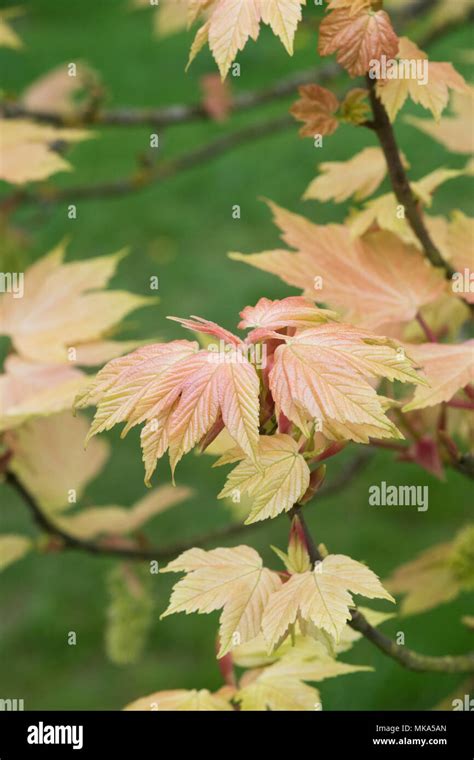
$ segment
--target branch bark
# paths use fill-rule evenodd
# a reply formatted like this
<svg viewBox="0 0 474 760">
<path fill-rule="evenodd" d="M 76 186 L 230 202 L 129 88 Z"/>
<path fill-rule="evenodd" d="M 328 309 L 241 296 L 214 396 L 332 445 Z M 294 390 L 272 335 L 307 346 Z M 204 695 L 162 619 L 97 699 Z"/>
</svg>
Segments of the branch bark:
<svg viewBox="0 0 474 760">
<path fill-rule="evenodd" d="M 264 522 L 254 523 L 250 526 L 242 523 L 231 523 L 182 542 L 161 547 L 121 546 L 114 545 L 106 540 L 96 541 L 82 539 L 69 533 L 55 523 L 53 519 L 42 510 L 34 498 L 12 471 L 6 470 L 5 480 L 20 496 L 29 509 L 39 529 L 49 536 L 59 540 L 62 549 L 77 550 L 96 556 L 114 556 L 129 560 L 144 561 L 158 560 L 165 561 L 172 559 L 190 548 L 199 547 L 238 535 L 251 529 L 263 528 Z M 331 496 L 343 489 L 364 469 L 373 457 L 373 452 L 368 450 L 360 453 L 345 465 L 334 480 L 322 488 L 320 492 L 323 496 Z M 8 467 L 9 456 L 7 452 L 4 469 Z"/>
<path fill-rule="evenodd" d="M 405 170 L 403 166 L 393 127 L 383 104 L 376 94 L 376 82 L 368 74 L 366 78 L 368 86 L 373 115 L 373 120 L 368 126 L 376 133 L 385 157 L 392 187 L 398 202 L 404 207 L 407 221 L 421 244 L 426 256 L 434 266 L 443 268 L 448 276 L 452 277 L 453 271 L 444 259 L 432 239 L 419 210 L 417 201 L 412 190 Z"/>
</svg>

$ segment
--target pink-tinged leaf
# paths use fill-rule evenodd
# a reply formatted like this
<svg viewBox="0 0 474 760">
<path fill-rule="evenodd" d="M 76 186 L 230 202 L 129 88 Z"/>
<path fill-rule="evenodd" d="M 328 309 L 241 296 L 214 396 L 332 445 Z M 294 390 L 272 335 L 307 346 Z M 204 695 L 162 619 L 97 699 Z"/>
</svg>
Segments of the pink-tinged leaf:
<svg viewBox="0 0 474 760">
<path fill-rule="evenodd" d="M 315 84 L 299 86 L 300 99 L 294 103 L 290 110 L 290 112 L 296 120 L 303 122 L 304 126 L 300 130 L 299 134 L 303 137 L 314 137 L 317 135 L 330 135 L 334 133 L 339 125 L 339 120 L 335 117 L 339 107 L 339 102 L 336 96 L 332 92 L 325 88 Z"/>
<path fill-rule="evenodd" d="M 226 343 L 223 351 L 198 350 L 198 344 L 187 341 L 177 341 L 144 347 L 127 356 L 110 361 L 76 402 L 78 408 L 93 404 L 98 406 L 88 437 L 108 429 L 118 423 L 127 422 L 123 435 L 134 425 L 146 422 L 141 438 L 147 483 L 155 467 L 156 461 L 169 447 L 171 464 L 173 470 L 184 454 L 191 450 L 212 429 L 219 417 L 234 440 L 251 458 L 255 460 L 258 443 L 259 407 L 259 380 L 255 370 L 246 357 L 240 340 L 215 324 L 195 320 L 185 325 L 193 329 L 210 329 L 223 339 L 230 335 L 234 343 Z"/>
<path fill-rule="evenodd" d="M 202 103 L 205 110 L 212 119 L 217 122 L 222 122 L 227 120 L 232 109 L 232 96 L 227 82 L 223 82 L 218 74 L 211 74 L 201 77 L 200 84 L 203 95 Z"/>
<path fill-rule="evenodd" d="M 199 317 L 193 316 L 191 319 L 184 319 L 176 317 L 168 317 L 171 321 L 176 321 L 184 327 L 196 333 L 201 333 L 213 336 L 218 338 L 226 343 L 237 346 L 242 344 L 242 340 L 232 333 L 214 322 Z"/>
<path fill-rule="evenodd" d="M 438 443 L 429 435 L 426 435 L 413 443 L 406 453 L 400 455 L 399 459 L 402 461 L 413 462 L 420 466 L 435 477 L 443 481 L 444 478 L 444 472 L 442 460 L 440 455 Z"/>
<path fill-rule="evenodd" d="M 259 381 L 255 370 L 241 351 L 237 348 L 215 355 L 211 352 L 202 351 L 187 363 L 193 366 L 189 380 L 184 384 L 179 402 L 170 421 L 171 434 L 170 439 L 170 459 L 173 470 L 184 454 L 191 450 L 215 423 L 220 413 L 230 435 L 252 460 L 256 461 L 258 444 Z"/>
<path fill-rule="evenodd" d="M 456 345 L 429 343 L 407 347 L 413 357 L 422 368 L 430 386 L 417 388 L 412 401 L 405 405 L 404 411 L 419 409 L 445 402 L 450 401 L 456 393 L 474 380 L 474 340 L 472 339 Z"/>
<path fill-rule="evenodd" d="M 260 329 L 275 331 L 290 327 L 298 328 L 314 326 L 336 318 L 336 313 L 317 308 L 310 300 L 303 297 L 296 296 L 274 301 L 262 297 L 254 307 L 247 306 L 240 314 L 242 320 L 239 324 L 240 329 L 255 328 L 248 334 L 248 340 L 252 340 L 252 336 Z"/>
<path fill-rule="evenodd" d="M 166 410 L 178 396 L 180 391 L 179 385 L 186 359 L 198 351 L 198 343 L 183 340 L 168 343 L 145 346 L 126 356 L 112 360 L 103 368 L 81 396 L 76 401 L 76 408 L 82 408 L 92 404 L 98 405 L 88 438 L 121 422 L 128 422 L 128 428 L 147 419 L 152 419 L 161 409 Z"/>
<path fill-rule="evenodd" d="M 280 250 L 251 255 L 231 254 L 231 258 L 243 261 L 263 270 L 277 275 L 290 285 L 301 288 L 307 297 L 323 302 L 336 309 L 349 322 L 373 329 L 393 323 L 407 322 L 413 319 L 423 305 L 434 302 L 447 288 L 442 272 L 429 265 L 420 251 L 403 243 L 390 232 L 379 232 L 368 235 L 360 240 L 352 240 L 348 229 L 341 225 L 315 225 L 303 217 L 270 203 L 276 223 L 282 232 L 283 240 L 298 252 L 294 253 Z"/>
<path fill-rule="evenodd" d="M 340 8 L 329 13 L 321 22 L 319 36 L 319 52 L 323 57 L 337 52 L 337 60 L 353 77 L 363 75 L 369 70 L 372 60 L 379 60 L 384 56 L 389 59 L 394 58 L 398 51 L 398 38 L 392 27 L 390 19 L 387 13 L 381 10 L 375 12 L 368 8 L 362 8 L 359 13 L 349 14 L 345 8 Z"/>
<path fill-rule="evenodd" d="M 371 432 L 377 427 L 382 435 L 400 436 L 397 430 L 385 415 L 381 400 L 368 380 L 379 377 L 415 383 L 420 381 L 409 360 L 397 352 L 394 346 L 388 340 L 344 324 L 328 324 L 300 332 L 276 349 L 274 366 L 270 374 L 270 388 L 275 401 L 277 413 L 281 411 L 306 434 L 310 434 L 312 424 L 317 420 L 321 423 L 339 423 L 345 426 L 347 437 L 352 438 L 350 424 L 363 431 L 367 425 Z"/>
</svg>

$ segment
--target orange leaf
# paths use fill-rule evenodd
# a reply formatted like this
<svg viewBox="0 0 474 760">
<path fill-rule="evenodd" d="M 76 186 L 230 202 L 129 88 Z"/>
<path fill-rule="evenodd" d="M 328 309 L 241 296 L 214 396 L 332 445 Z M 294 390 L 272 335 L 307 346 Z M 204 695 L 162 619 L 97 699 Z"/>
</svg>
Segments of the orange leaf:
<svg viewBox="0 0 474 760">
<path fill-rule="evenodd" d="M 336 96 L 331 92 L 325 88 L 315 84 L 310 84 L 299 87 L 300 99 L 294 103 L 290 110 L 291 114 L 299 121 L 303 122 L 304 126 L 300 130 L 300 135 L 304 137 L 313 137 L 318 134 L 323 135 L 329 135 L 335 132 L 339 125 L 339 122 L 335 115 L 339 107 L 339 102 Z"/>
<path fill-rule="evenodd" d="M 369 70 L 370 65 L 373 60 L 380 60 L 382 56 L 393 58 L 398 50 L 398 38 L 392 27 L 390 19 L 387 13 L 381 10 L 376 12 L 364 7 L 358 13 L 348 14 L 345 8 L 335 9 L 325 17 L 320 26 L 319 52 L 323 57 L 337 52 L 337 60 L 353 77 L 363 75 Z"/>
</svg>

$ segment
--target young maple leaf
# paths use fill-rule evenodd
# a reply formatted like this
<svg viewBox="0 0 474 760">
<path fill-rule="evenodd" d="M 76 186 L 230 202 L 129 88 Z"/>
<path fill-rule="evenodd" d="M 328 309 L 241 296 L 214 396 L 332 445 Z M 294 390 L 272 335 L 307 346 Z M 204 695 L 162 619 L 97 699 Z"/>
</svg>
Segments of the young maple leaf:
<svg viewBox="0 0 474 760">
<path fill-rule="evenodd" d="M 453 558 L 466 537 L 471 545 L 470 535 L 473 528 L 468 526 L 457 534 L 454 540 L 444 543 L 437 544 L 425 550 L 416 558 L 398 567 L 385 582 L 392 593 L 405 595 L 401 605 L 401 614 L 406 615 L 417 614 L 427 611 L 456 598 L 465 587 L 463 580 L 456 571 L 456 565 L 453 565 Z"/>
<path fill-rule="evenodd" d="M 76 64 L 75 76 L 70 76 L 68 69 L 68 65 L 65 63 L 47 72 L 27 87 L 21 96 L 20 103 L 27 110 L 58 114 L 72 120 L 77 113 L 81 103 L 76 97 L 98 79 L 94 71 L 81 63 Z"/>
<path fill-rule="evenodd" d="M 141 439 L 147 484 L 156 466 L 156 461 L 169 447 L 171 464 L 173 471 L 181 458 L 212 429 L 220 415 L 230 435 L 249 457 L 255 460 L 258 443 L 259 405 L 259 379 L 254 367 L 245 356 L 244 345 L 240 339 L 212 322 L 195 318 L 190 320 L 178 320 L 189 329 L 210 334 L 221 339 L 227 348 L 222 352 L 200 350 L 197 342 L 181 341 L 144 347 L 125 357 L 114 360 L 100 371 L 88 390 L 77 401 L 78 408 L 93 403 L 97 405 L 97 412 L 91 427 L 89 437 L 110 428 L 120 422 L 127 422 L 124 434 L 133 426 L 145 422 Z"/>
<path fill-rule="evenodd" d="M 462 93 L 469 89 L 463 77 L 454 68 L 451 63 L 439 62 L 427 62 L 428 72 L 428 81 L 423 83 L 412 76 L 406 76 L 404 68 L 407 61 L 428 61 L 428 56 L 406 37 L 402 37 L 399 42 L 398 63 L 398 78 L 377 81 L 377 94 L 384 106 L 392 122 L 396 117 L 408 97 L 426 109 L 431 111 L 435 119 L 439 119 L 449 100 L 449 89 Z"/>
<path fill-rule="evenodd" d="M 276 647 L 288 633 L 289 629 L 299 618 L 327 631 L 337 642 L 347 622 L 351 616 L 350 609 L 354 604 L 351 593 L 358 594 L 371 598 L 381 598 L 394 602 L 393 597 L 385 590 L 377 576 L 366 566 L 344 555 L 329 555 L 316 565 L 313 570 L 294 575 L 276 591 L 271 596 L 265 607 L 262 622 L 262 629 L 270 651 Z"/>
<path fill-rule="evenodd" d="M 403 411 L 410 411 L 436 405 L 442 402 L 450 401 L 457 392 L 474 380 L 474 338 L 461 344 L 453 345 L 429 343 L 409 347 L 410 352 L 418 363 L 422 367 L 429 384 L 428 386 L 417 388 L 413 400 L 404 406 Z"/>
<path fill-rule="evenodd" d="M 334 312 L 316 307 L 310 300 L 303 297 L 295 296 L 273 301 L 262 297 L 254 307 L 249 306 L 240 312 L 242 319 L 238 326 L 242 329 L 255 328 L 248 333 L 247 341 L 259 340 L 269 331 L 271 332 L 289 327 L 296 328 L 311 327 L 328 321 L 338 317 Z"/>
<path fill-rule="evenodd" d="M 293 41 L 297 26 L 302 17 L 301 6 L 306 4 L 306 0 L 216 0 L 212 3 L 206 2 L 194 3 L 190 10 L 192 20 L 202 13 L 208 17 L 204 25 L 199 28 L 192 46 L 188 66 L 207 41 L 224 80 L 238 52 L 244 48 L 249 38 L 257 40 L 261 21 L 269 25 L 274 33 L 280 38 L 290 55 L 293 53 Z"/>
<path fill-rule="evenodd" d="M 282 232 L 284 241 L 298 252 L 279 250 L 250 255 L 230 254 L 231 258 L 245 262 L 262 270 L 278 275 L 284 282 L 302 289 L 308 298 L 319 299 L 340 312 L 347 321 L 372 329 L 390 324 L 411 321 L 423 305 L 433 302 L 445 291 L 446 285 L 443 274 L 430 265 L 416 248 L 404 245 L 394 234 L 386 232 L 374 233 L 354 242 L 347 228 L 341 225 L 317 225 L 274 204 L 270 204 L 276 223 Z"/>
<path fill-rule="evenodd" d="M 0 431 L 12 430 L 31 418 L 53 414 L 71 408 L 75 397 L 88 382 L 87 376 L 74 367 L 63 364 L 44 364 L 24 360 L 12 353 L 7 358 L 4 364 L 4 372 L 0 377 Z"/>
<path fill-rule="evenodd" d="M 388 14 L 384 10 L 375 11 L 364 5 L 358 12 L 348 13 L 344 6 L 331 11 L 322 21 L 319 32 L 319 55 L 326 56 L 337 52 L 337 60 L 353 77 L 365 74 L 369 69 L 372 60 L 379 60 L 384 56 L 392 59 L 398 51 L 398 38 L 392 27 Z"/>
<path fill-rule="evenodd" d="M 382 150 L 378 147 L 368 147 L 347 161 L 337 162 L 324 162 L 319 165 L 320 173 L 310 184 L 303 195 L 303 199 L 312 199 L 324 202 L 333 200 L 337 203 L 342 203 L 353 195 L 355 201 L 359 201 L 371 196 L 383 181 L 387 173 L 387 164 Z M 404 167 L 408 168 L 407 160 L 404 160 Z"/>
<path fill-rule="evenodd" d="M 84 130 L 74 129 L 61 129 L 51 126 L 42 125 L 20 119 L 0 119 L 0 130 L 2 134 L 2 159 L 0 171 L 0 178 L 13 184 L 22 184 L 26 182 L 43 180 L 58 172 L 72 170 L 72 165 L 50 147 L 58 141 L 75 142 L 94 137 L 93 133 Z"/>
<path fill-rule="evenodd" d="M 30 420 L 14 430 L 8 430 L 4 437 L 5 443 L 12 455 L 8 467 L 45 511 L 57 513 L 69 506 L 68 497 L 73 488 L 79 500 L 86 486 L 101 470 L 109 456 L 109 448 L 105 441 L 96 440 L 90 449 L 84 451 L 83 441 L 88 429 L 88 421 L 82 417 L 73 417 L 69 410 L 43 418 Z"/>
<path fill-rule="evenodd" d="M 314 138 L 315 135 L 330 135 L 334 133 L 339 125 L 339 121 L 335 114 L 338 110 L 340 105 L 337 97 L 329 90 L 319 85 L 313 84 L 299 86 L 300 99 L 294 103 L 289 112 L 299 121 L 303 122 L 304 126 L 300 129 L 299 134 L 303 137 L 310 137 Z"/>
<path fill-rule="evenodd" d="M 72 515 L 56 518 L 57 525 L 68 533 L 83 539 L 91 539 L 101 535 L 106 535 L 115 537 L 137 532 L 146 523 L 156 515 L 160 514 L 194 495 L 190 488 L 178 487 L 166 484 L 153 490 L 131 507 L 110 506 L 92 507 L 80 511 Z"/>
<path fill-rule="evenodd" d="M 411 228 L 404 215 L 399 214 L 399 203 L 394 193 L 387 193 L 366 203 L 362 211 L 354 212 L 349 216 L 348 223 L 353 237 L 360 237 L 376 224 L 381 229 L 393 232 L 407 244 L 416 246 L 421 249 L 420 241 Z M 461 176 L 464 172 L 460 170 L 454 170 L 439 168 L 417 181 L 411 182 L 411 188 L 414 194 L 424 206 L 431 206 L 433 193 L 440 185 L 449 180 Z"/>
<path fill-rule="evenodd" d="M 199 690 L 188 690 L 181 689 L 177 690 L 169 690 L 156 692 L 144 697 L 137 699 L 130 703 L 123 709 L 127 711 L 193 711 L 226 711 L 233 710 L 232 706 L 220 689 L 217 693 L 212 693 L 205 689 Z"/>
<path fill-rule="evenodd" d="M 214 466 L 228 463 L 237 459 L 243 459 L 228 476 L 227 482 L 217 498 L 227 498 L 235 492 L 248 492 L 252 499 L 252 509 L 245 522 L 247 524 L 274 517 L 282 512 L 290 510 L 304 494 L 308 488 L 310 475 L 309 468 L 299 451 L 298 443 L 286 434 L 277 434 L 260 438 L 258 454 L 258 466 L 249 458 L 243 458 L 242 453 L 237 452 L 234 456 L 225 455 Z"/>
<path fill-rule="evenodd" d="M 219 633 L 220 641 L 219 658 L 223 657 L 234 645 L 244 643 L 254 638 L 259 634 L 262 614 L 270 595 L 280 587 L 281 581 L 278 574 L 263 567 L 262 560 L 255 550 L 247 546 L 239 546 L 234 548 L 220 548 L 209 551 L 195 548 L 185 552 L 166 566 L 160 572 L 185 572 L 186 576 L 174 586 L 169 606 L 161 617 L 180 612 L 190 612 L 208 613 L 222 608 Z"/>
<path fill-rule="evenodd" d="M 458 92 L 454 91 L 451 102 L 453 115 L 444 117 L 435 123 L 430 119 L 422 119 L 411 116 L 406 116 L 404 121 L 411 124 L 443 145 L 451 152 L 471 155 L 474 151 L 474 136 L 472 128 L 472 116 L 474 105 L 474 87 L 468 87 L 466 91 Z"/>
<path fill-rule="evenodd" d="M 299 638 L 294 647 L 288 650 L 274 663 L 262 669 L 247 671 L 240 681 L 239 689 L 235 695 L 235 700 L 239 702 L 241 710 L 275 711 L 298 710 L 315 710 L 321 703 L 319 692 L 304 681 L 317 682 L 347 674 L 370 670 L 372 668 L 339 662 L 327 654 L 319 643 L 309 638 Z"/>
<path fill-rule="evenodd" d="M 103 291 L 126 251 L 86 260 L 63 263 L 65 247 L 62 243 L 27 270 L 24 277 L 24 297 L 16 298 L 13 292 L 3 294 L 0 298 L 0 334 L 9 336 L 15 348 L 22 356 L 41 363 L 68 362 L 68 348 L 83 346 L 86 360 L 89 351 L 96 352 L 95 360 L 102 362 L 121 352 L 120 343 L 100 341 L 101 336 L 109 331 L 131 311 L 150 303 L 152 299 L 123 291 Z M 125 350 L 132 344 L 122 344 Z"/>
<path fill-rule="evenodd" d="M 314 419 L 328 424 L 345 426 L 345 437 L 354 438 L 350 425 L 356 426 L 358 441 L 366 424 L 369 435 L 374 435 L 374 428 L 378 428 L 380 437 L 398 436 L 399 432 L 385 415 L 381 401 L 368 379 L 381 377 L 412 383 L 422 382 L 408 359 L 396 351 L 394 344 L 369 332 L 344 324 L 337 323 L 304 330 L 289 338 L 275 350 L 273 367 L 269 376 L 269 384 L 275 403 L 277 416 L 281 412 L 309 437 Z"/>
</svg>

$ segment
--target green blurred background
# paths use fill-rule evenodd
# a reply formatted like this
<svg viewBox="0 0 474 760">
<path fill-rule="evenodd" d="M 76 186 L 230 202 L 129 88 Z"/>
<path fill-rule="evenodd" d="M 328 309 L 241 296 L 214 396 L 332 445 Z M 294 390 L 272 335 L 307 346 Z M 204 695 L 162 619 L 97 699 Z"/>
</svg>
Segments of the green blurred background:
<svg viewBox="0 0 474 760">
<path fill-rule="evenodd" d="M 29 237 L 27 262 L 44 254 L 65 235 L 71 236 L 69 258 L 88 258 L 130 246 L 131 253 L 122 263 L 112 285 L 147 295 L 150 276 L 160 276 L 160 304 L 136 312 L 128 319 L 122 337 L 169 339 L 184 335 L 178 326 L 164 319 L 166 315 L 200 314 L 234 330 L 239 310 L 263 296 L 277 298 L 295 292 L 271 277 L 226 258 L 227 250 L 250 252 L 278 247 L 278 237 L 262 197 L 268 197 L 321 223 L 345 218 L 347 207 L 299 201 L 320 160 L 344 160 L 374 141 L 369 132 L 342 126 L 318 156 L 310 140 L 299 139 L 296 126 L 240 148 L 146 190 L 126 197 L 78 202 L 78 220 L 68 221 L 65 206 L 27 208 L 15 220 Z M 8 568 L 0 578 L 0 697 L 23 698 L 28 709 L 118 709 L 131 700 L 157 690 L 175 688 L 218 688 L 222 683 L 213 652 L 218 615 L 158 618 L 167 605 L 172 578 L 166 576 L 155 579 L 156 611 L 149 642 L 139 664 L 119 667 L 107 661 L 103 642 L 106 600 L 105 575 L 114 562 L 73 552 L 40 557 L 32 555 Z M 187 74 L 183 73 L 192 34 L 180 34 L 160 41 L 153 37 L 151 12 L 130 12 L 123 0 L 34 0 L 14 25 L 26 45 L 21 52 L 1 50 L 2 88 L 8 93 L 18 93 L 35 78 L 64 62 L 84 60 L 98 71 L 108 91 L 108 105 L 155 106 L 200 99 L 199 77 L 216 69 L 208 51 L 202 52 Z M 333 550 L 367 562 L 381 577 L 431 544 L 449 539 L 470 515 L 471 484 L 453 471 L 443 484 L 413 466 L 394 462 L 390 453 L 380 452 L 345 492 L 318 500 L 307 512 L 315 537 Z M 375 667 L 377 671 L 338 678 L 320 685 L 324 709 L 430 709 L 462 681 L 462 676 L 409 673 L 363 641 L 342 659 Z M 211 459 L 189 455 L 178 470 L 178 482 L 194 487 L 196 497 L 154 520 L 147 531 L 157 545 L 184 539 L 232 519 L 227 509 L 215 498 L 223 482 L 223 471 L 210 470 Z M 134 171 L 137 156 L 146 149 L 151 128 L 97 128 L 97 138 L 75 146 L 68 154 L 76 172 L 56 175 L 51 182 L 58 187 L 116 178 Z M 384 624 L 387 634 L 405 631 L 407 645 L 427 654 L 461 653 L 472 647 L 473 635 L 460 622 L 461 615 L 473 612 L 474 593 L 430 613 Z M 234 92 L 253 89 L 320 62 L 315 53 L 315 35 L 308 26 L 298 34 L 295 55 L 291 59 L 267 29 L 239 57 L 242 77 L 230 81 Z M 116 432 L 108 436 L 115 449 L 103 473 L 89 486 L 83 504 L 132 504 L 145 493 L 137 432 L 133 432 L 121 443 Z M 197 123 L 170 128 L 161 133 L 161 155 L 168 157 L 193 148 L 218 135 L 261 118 L 285 113 L 290 100 L 231 117 L 227 124 Z M 452 155 L 399 119 L 397 132 L 416 179 L 440 166 L 462 168 L 466 158 Z M 423 514 L 412 508 L 369 508 L 367 487 L 382 480 L 395 484 L 427 484 L 430 488 L 430 510 Z M 36 534 L 25 507 L 10 489 L 0 485 L 0 530 Z M 288 527 L 284 516 L 239 539 L 256 547 L 272 567 L 279 565 L 268 544 L 286 545 Z M 452 60 L 464 75 L 470 76 L 461 54 L 471 43 L 470 31 L 465 25 L 429 49 L 436 60 Z M 471 212 L 468 180 L 462 178 L 446 184 L 437 193 L 433 213 L 447 213 L 453 206 Z M 332 461 L 327 471 L 331 481 L 343 462 L 355 454 L 353 450 Z M 160 464 L 154 483 L 170 480 L 166 462 Z M 67 646 L 67 631 L 77 631 L 77 646 Z M 232 205 L 241 205 L 241 220 L 232 220 Z M 320 14 L 322 10 L 310 8 L 306 18 Z M 410 107 L 405 112 L 426 113 Z"/>
</svg>

